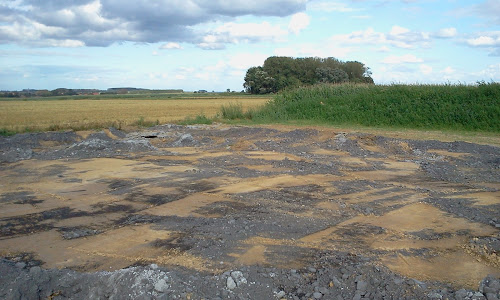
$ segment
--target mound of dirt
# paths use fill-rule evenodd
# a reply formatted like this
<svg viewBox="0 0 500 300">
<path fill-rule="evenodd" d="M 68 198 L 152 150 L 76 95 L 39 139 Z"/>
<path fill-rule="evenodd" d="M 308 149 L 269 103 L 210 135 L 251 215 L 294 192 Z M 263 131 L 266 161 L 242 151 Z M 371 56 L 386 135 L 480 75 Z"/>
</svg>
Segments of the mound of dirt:
<svg viewBox="0 0 500 300">
<path fill-rule="evenodd" d="M 97 132 L 56 132 L 17 135 L 0 140 L 0 299 L 81 299 L 85 298 L 138 299 L 494 299 L 500 298 L 500 148 L 468 143 L 397 139 L 367 134 L 335 132 L 329 129 L 162 125 L 136 132 L 125 133 L 112 128 Z"/>
</svg>

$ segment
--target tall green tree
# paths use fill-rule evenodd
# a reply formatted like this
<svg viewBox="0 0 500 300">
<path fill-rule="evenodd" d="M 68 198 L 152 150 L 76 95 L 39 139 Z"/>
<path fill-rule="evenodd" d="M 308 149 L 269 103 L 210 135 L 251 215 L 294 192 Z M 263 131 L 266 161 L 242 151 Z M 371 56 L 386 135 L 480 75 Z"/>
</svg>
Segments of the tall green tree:
<svg viewBox="0 0 500 300">
<path fill-rule="evenodd" d="M 264 71 L 262 67 L 251 67 L 247 72 L 245 78 L 244 88 L 248 93 L 257 94 L 265 94 L 270 93 L 277 92 L 276 79 L 271 76 L 265 71 Z"/>
<path fill-rule="evenodd" d="M 329 67 L 320 67 L 316 69 L 316 77 L 318 78 L 318 82 L 323 83 L 341 83 L 348 82 L 349 80 L 348 74 L 344 71 L 338 68 L 333 69 Z"/>
</svg>

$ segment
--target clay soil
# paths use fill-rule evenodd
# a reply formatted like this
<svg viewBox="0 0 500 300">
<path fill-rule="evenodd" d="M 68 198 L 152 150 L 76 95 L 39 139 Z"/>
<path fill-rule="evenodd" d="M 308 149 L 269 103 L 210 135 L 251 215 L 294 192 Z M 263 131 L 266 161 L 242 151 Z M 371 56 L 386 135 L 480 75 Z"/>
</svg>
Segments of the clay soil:
<svg viewBox="0 0 500 300">
<path fill-rule="evenodd" d="M 0 298 L 14 299 L 35 297 L 57 299 L 95 297 L 99 298 L 192 299 L 238 298 L 243 299 L 364 299 L 421 298 L 492 299 L 499 296 L 500 286 L 496 289 L 500 267 L 500 147 L 462 142 L 392 138 L 370 134 L 338 132 L 334 129 L 163 125 L 127 133 L 111 128 L 100 132 L 59 132 L 17 135 L 0 139 L 0 257 Z"/>
</svg>

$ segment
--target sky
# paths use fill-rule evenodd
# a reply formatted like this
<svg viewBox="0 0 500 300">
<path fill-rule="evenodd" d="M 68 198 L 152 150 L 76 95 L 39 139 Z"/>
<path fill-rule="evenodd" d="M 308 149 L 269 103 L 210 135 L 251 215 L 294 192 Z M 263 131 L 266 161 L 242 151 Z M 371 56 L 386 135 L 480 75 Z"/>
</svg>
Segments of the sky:
<svg viewBox="0 0 500 300">
<path fill-rule="evenodd" d="M 242 91 L 245 73 L 249 67 L 262 65 L 266 58 L 272 56 L 313 57 L 334 57 L 343 61 L 359 61 L 369 67 L 376 84 L 406 83 L 411 84 L 474 84 L 479 81 L 500 81 L 500 0 L 465 1 L 457 0 L 180 0 L 0 0 L 0 90 L 75 88 L 88 88 L 133 87 L 155 89 L 182 89 L 186 91 L 206 90 L 211 91 Z"/>
</svg>

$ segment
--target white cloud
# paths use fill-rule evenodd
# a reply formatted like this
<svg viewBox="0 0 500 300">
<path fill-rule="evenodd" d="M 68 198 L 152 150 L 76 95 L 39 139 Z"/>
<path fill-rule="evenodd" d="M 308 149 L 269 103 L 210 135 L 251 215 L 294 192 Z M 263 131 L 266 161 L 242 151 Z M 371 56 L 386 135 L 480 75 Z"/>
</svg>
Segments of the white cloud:
<svg viewBox="0 0 500 300">
<path fill-rule="evenodd" d="M 421 73 L 426 74 L 424 75 L 428 75 L 432 73 L 433 72 L 433 68 L 432 67 L 428 65 L 422 64 L 421 66 L 420 64 L 420 69 Z"/>
<path fill-rule="evenodd" d="M 378 52 L 389 52 L 390 50 L 390 48 L 386 46 L 381 46 L 383 47 L 380 47 L 376 49 L 374 49 Z"/>
<path fill-rule="evenodd" d="M 396 25 L 392 27 L 390 32 L 389 33 L 390 35 L 394 35 L 395 36 L 405 34 L 410 32 L 410 30 L 406 28 Z"/>
<path fill-rule="evenodd" d="M 223 32 L 215 33 L 209 32 L 206 25 L 231 20 L 241 16 L 269 16 L 284 17 L 305 11 L 307 0 L 278 0 L 274 1 L 260 0 L 249 1 L 245 0 L 226 1 L 222 0 L 159 0 L 155 1 L 115 0 L 73 0 L 69 1 L 53 0 L 10 0 L 8 5 L 0 5 L 0 44 L 9 44 L 16 43 L 21 45 L 40 46 L 67 44 L 67 42 L 56 43 L 52 40 L 79 41 L 86 46 L 105 46 L 126 41 L 154 43 L 167 41 L 171 42 L 201 44 L 202 48 L 215 49 L 224 48 L 224 44 L 234 43 L 234 37 L 251 41 L 259 41 L 267 37 L 261 30 L 266 30 L 274 37 L 285 32 L 262 24 L 254 24 L 260 32 L 255 36 L 243 28 L 244 24 L 227 23 L 226 28 L 222 28 Z M 203 42 L 204 37 L 211 34 L 218 36 L 218 44 Z M 304 24 L 298 23 L 292 30 L 301 30 Z M 242 35 L 237 34 L 243 31 Z"/>
<path fill-rule="evenodd" d="M 492 46 L 498 43 L 500 43 L 500 41 L 489 36 L 478 36 L 480 37 L 468 39 L 467 42 L 469 45 L 474 46 Z"/>
<path fill-rule="evenodd" d="M 474 74 L 477 79 L 477 81 L 483 80 L 488 81 L 492 80 L 496 82 L 500 82 L 500 63 L 496 64 L 494 64 L 490 65 L 485 69 L 478 72 Z"/>
<path fill-rule="evenodd" d="M 307 14 L 303 13 L 298 13 L 293 15 L 290 21 L 288 28 L 289 31 L 297 35 L 298 34 L 303 30 L 309 26 L 310 22 L 310 18 Z"/>
<path fill-rule="evenodd" d="M 413 49 L 421 47 L 428 47 L 430 43 L 430 35 L 424 32 L 412 31 L 406 28 L 396 25 L 391 28 L 389 33 L 376 32 L 374 29 L 370 27 L 363 31 L 355 31 L 348 34 L 335 35 L 330 38 L 340 44 L 344 44 L 351 45 L 349 44 L 371 45 L 386 46 L 388 45 L 399 48 L 408 49 Z"/>
<path fill-rule="evenodd" d="M 278 25 L 273 25 L 265 21 L 261 23 L 234 23 L 232 22 L 226 23 L 216 28 L 210 32 L 210 34 L 205 35 L 202 40 L 198 45 L 200 48 L 213 50 L 216 49 L 223 49 L 226 44 L 234 44 L 254 42 L 260 42 L 264 41 L 275 42 L 284 40 L 288 33 L 287 31 L 283 29 Z"/>
<path fill-rule="evenodd" d="M 443 28 L 441 29 L 433 35 L 439 38 L 451 38 L 456 36 L 457 34 L 457 29 L 453 27 L 449 27 L 451 28 Z"/>
<path fill-rule="evenodd" d="M 430 40 L 430 36 L 427 32 L 412 31 L 406 28 L 396 25 L 392 27 L 392 28 L 387 37 L 388 42 L 397 47 L 401 48 L 410 49 L 420 47 L 428 47 Z"/>
<path fill-rule="evenodd" d="M 382 60 L 383 63 L 389 64 L 393 64 L 412 63 L 419 63 L 423 62 L 423 59 L 419 58 L 418 59 L 415 55 L 409 54 L 405 54 L 407 55 L 398 56 L 392 55 L 387 57 Z"/>
<path fill-rule="evenodd" d="M 489 32 L 478 32 L 474 35 L 464 40 L 465 44 L 471 47 L 483 48 L 490 52 L 490 56 L 500 56 L 500 31 L 491 31 Z"/>
<path fill-rule="evenodd" d="M 450 75 L 456 72 L 456 70 L 449 66 L 446 67 L 446 68 L 441 71 L 441 73 L 448 75 Z"/>
<path fill-rule="evenodd" d="M 164 45 L 160 46 L 160 49 L 183 49 L 181 45 L 178 43 L 172 42 L 168 42 L 170 43 L 162 44 Z"/>
</svg>

